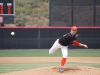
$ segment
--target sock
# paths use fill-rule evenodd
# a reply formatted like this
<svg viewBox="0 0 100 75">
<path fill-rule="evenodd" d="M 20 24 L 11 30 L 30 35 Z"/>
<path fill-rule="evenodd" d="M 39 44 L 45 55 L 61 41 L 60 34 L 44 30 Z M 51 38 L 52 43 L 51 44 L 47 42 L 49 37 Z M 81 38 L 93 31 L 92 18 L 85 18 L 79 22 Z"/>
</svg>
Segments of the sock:
<svg viewBox="0 0 100 75">
<path fill-rule="evenodd" d="M 67 58 L 62 58 L 61 63 L 61 67 L 63 67 L 65 63 Z"/>
</svg>

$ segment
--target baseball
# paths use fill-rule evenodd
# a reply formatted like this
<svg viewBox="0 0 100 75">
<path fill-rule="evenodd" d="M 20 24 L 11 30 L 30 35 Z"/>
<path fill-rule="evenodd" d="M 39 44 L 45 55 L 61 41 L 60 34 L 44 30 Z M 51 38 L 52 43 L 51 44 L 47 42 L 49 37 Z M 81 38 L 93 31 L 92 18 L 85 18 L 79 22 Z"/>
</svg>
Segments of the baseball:
<svg viewBox="0 0 100 75">
<path fill-rule="evenodd" d="M 11 35 L 15 35 L 15 32 L 11 32 Z"/>
</svg>

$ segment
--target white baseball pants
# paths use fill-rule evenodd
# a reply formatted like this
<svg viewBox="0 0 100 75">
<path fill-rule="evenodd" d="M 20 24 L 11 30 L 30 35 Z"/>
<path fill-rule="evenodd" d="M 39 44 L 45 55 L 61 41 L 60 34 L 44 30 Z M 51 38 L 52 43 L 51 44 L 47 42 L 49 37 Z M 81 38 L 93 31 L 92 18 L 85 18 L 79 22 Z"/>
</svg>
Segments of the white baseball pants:
<svg viewBox="0 0 100 75">
<path fill-rule="evenodd" d="M 59 39 L 57 39 L 49 51 L 49 54 L 52 54 L 59 49 L 61 49 L 62 55 L 63 58 L 67 58 L 68 54 L 68 46 L 63 46 L 59 44 Z"/>
</svg>

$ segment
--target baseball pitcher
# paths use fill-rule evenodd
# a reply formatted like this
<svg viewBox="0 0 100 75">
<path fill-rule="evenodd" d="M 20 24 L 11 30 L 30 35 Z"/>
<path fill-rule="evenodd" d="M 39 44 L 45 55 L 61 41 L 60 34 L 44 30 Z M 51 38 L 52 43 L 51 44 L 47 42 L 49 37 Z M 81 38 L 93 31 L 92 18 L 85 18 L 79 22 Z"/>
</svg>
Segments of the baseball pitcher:
<svg viewBox="0 0 100 75">
<path fill-rule="evenodd" d="M 50 48 L 49 53 L 49 54 L 53 54 L 54 52 L 60 48 L 62 53 L 62 56 L 61 65 L 59 69 L 59 72 L 62 73 L 63 72 L 63 68 L 65 63 L 67 59 L 68 53 L 68 45 L 82 46 L 86 48 L 88 48 L 88 46 L 77 41 L 77 36 L 79 36 L 75 33 L 77 33 L 77 27 L 76 26 L 72 26 L 71 29 L 72 30 L 68 33 L 64 35 L 60 38 L 56 40 L 52 47 Z"/>
</svg>

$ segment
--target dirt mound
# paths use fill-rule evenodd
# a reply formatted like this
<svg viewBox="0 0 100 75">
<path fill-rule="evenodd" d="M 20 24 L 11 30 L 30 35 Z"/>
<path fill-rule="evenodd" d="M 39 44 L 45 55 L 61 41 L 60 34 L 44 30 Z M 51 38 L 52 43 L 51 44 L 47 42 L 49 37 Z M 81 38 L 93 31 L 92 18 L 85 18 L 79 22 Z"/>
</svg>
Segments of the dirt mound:
<svg viewBox="0 0 100 75">
<path fill-rule="evenodd" d="M 95 75 L 93 74 L 98 75 L 100 75 L 100 68 L 87 67 L 83 66 L 69 66 L 64 68 L 64 72 L 62 73 L 65 73 L 62 75 L 66 75 L 65 74 L 68 75 Z M 56 67 L 53 69 L 57 72 L 59 72 L 58 69 L 60 69 Z M 59 73 L 59 75 L 60 75 L 60 74 Z"/>
<path fill-rule="evenodd" d="M 42 68 L 32 69 L 28 70 L 20 71 L 13 72 L 0 74 L 1 75 L 100 75 L 100 68 L 87 67 L 83 66 L 66 66 L 68 67 L 64 67 L 64 72 L 63 73 L 59 73 L 59 67 L 46 67 Z"/>
</svg>

